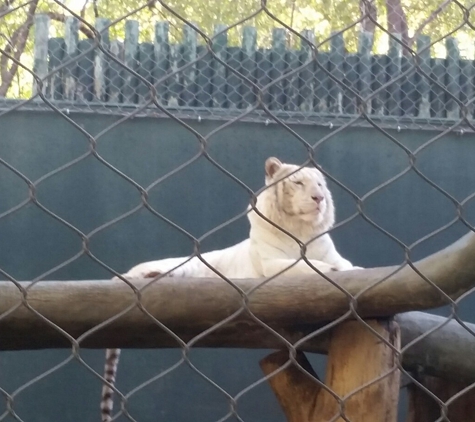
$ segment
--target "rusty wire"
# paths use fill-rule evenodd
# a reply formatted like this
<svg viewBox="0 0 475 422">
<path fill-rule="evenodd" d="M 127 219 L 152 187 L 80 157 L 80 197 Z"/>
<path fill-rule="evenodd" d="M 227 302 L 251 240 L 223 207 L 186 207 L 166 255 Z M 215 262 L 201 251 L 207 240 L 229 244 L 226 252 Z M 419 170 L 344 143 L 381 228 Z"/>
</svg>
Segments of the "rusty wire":
<svg viewBox="0 0 475 422">
<path fill-rule="evenodd" d="M 100 32 L 94 23 L 59 0 L 52 0 L 50 4 L 62 9 L 66 16 L 72 16 L 93 33 L 93 44 L 83 52 L 64 61 L 40 77 L 24 57 L 19 58 L 6 46 L 0 49 L 0 55 L 18 67 L 23 74 L 28 73 L 37 86 L 37 92 L 22 98 L 12 98 L 11 94 L 0 100 L 0 117 L 4 118 L 15 110 L 51 110 L 80 132 L 87 143 L 88 151 L 35 180 L 30 179 L 0 156 L 0 164 L 21 179 L 28 186 L 29 198 L 0 214 L 0 221 L 32 204 L 79 237 L 82 242 L 82 249 L 66 260 L 35 277 L 27 288 L 23 288 L 12 275 L 0 268 L 0 273 L 19 288 L 23 299 L 1 319 L 23 305 L 71 342 L 71 355 L 58 364 L 13 391 L 7 391 L 0 386 L 0 393 L 5 398 L 6 408 L 0 419 L 23 421 L 15 411 L 15 399 L 24 390 L 75 360 L 101 381 L 106 380 L 81 357 L 81 342 L 133 309 L 138 308 L 159 327 L 173 337 L 182 352 L 181 358 L 173 365 L 125 393 L 114 387 L 120 404 L 114 420 L 122 416 L 131 421 L 137 421 L 128 411 L 128 402 L 139 391 L 185 364 L 219 392 L 229 404 L 229 412 L 219 420 L 241 419 L 238 400 L 244 395 L 290 365 L 295 365 L 340 402 L 340 412 L 331 420 L 349 420 L 345 414 L 344 403 L 351 396 L 339 397 L 322 382 L 307 372 L 295 359 L 298 347 L 312 338 L 321 335 L 345 320 L 356 319 L 395 352 L 397 363 L 391 370 L 351 394 L 376 383 L 398 370 L 406 374 L 415 385 L 422 389 L 439 404 L 441 411 L 440 421 L 449 421 L 447 406 L 475 385 L 468 387 L 443 402 L 401 366 L 401 355 L 414 344 L 455 319 L 469 330 L 457 314 L 458 303 L 471 292 L 454 301 L 415 267 L 411 258 L 412 249 L 460 221 L 470 230 L 474 229 L 463 215 L 463 207 L 475 194 L 460 201 L 424 174 L 416 165 L 418 154 L 447 134 L 455 131 L 474 132 L 472 107 L 475 97 L 463 100 L 452 94 L 446 85 L 421 68 L 420 55 L 441 41 L 465 27 L 474 28 L 469 18 L 473 5 L 467 6 L 456 0 L 450 2 L 462 10 L 463 17 L 454 28 L 422 49 L 411 48 L 369 12 L 318 42 L 313 42 L 275 14 L 271 1 L 260 3 L 255 10 L 212 35 L 208 34 L 164 1 L 157 2 L 160 18 L 168 17 L 173 28 L 179 21 L 197 33 L 206 49 L 191 60 L 152 82 L 111 52 L 103 43 L 103 34 L 151 5 L 145 1 L 123 15 L 110 21 Z M 241 212 L 198 238 L 162 214 L 147 201 L 150 191 L 172 176 L 177 174 L 202 157 L 246 192 L 255 211 L 256 192 L 209 155 L 208 149 L 210 138 L 239 121 L 250 121 L 277 125 L 306 149 L 309 158 L 299 168 L 310 164 L 320 169 L 329 180 L 349 194 L 356 204 L 357 211 L 336 225 L 331 231 L 344 226 L 359 217 L 397 244 L 404 252 L 405 259 L 396 270 L 370 287 L 375 287 L 408 265 L 444 297 L 451 310 L 450 315 L 439 325 L 397 351 L 358 315 L 358 299 L 370 288 L 353 295 L 334 282 L 330 276 L 319 273 L 348 297 L 348 309 L 346 313 L 296 342 L 292 343 L 253 314 L 248 306 L 252 293 L 280 274 L 267 279 L 250 291 L 243 291 L 207 263 L 201 256 L 201 245 L 204 240 L 245 215 L 247 211 Z M 141 291 L 120 275 L 120 270 L 111 267 L 92 252 L 90 242 L 93 237 L 144 209 L 183 235 L 194 243 L 194 254 L 240 294 L 242 305 L 239 310 L 186 343 L 146 310 L 140 300 Z M 36 283 L 86 255 L 112 275 L 120 277 L 135 293 L 136 301 L 117 315 L 75 338 L 37 312 L 28 302 L 28 292 Z M 262 377 L 233 396 L 197 368 L 189 358 L 190 349 L 202 339 L 244 313 L 277 338 L 290 353 L 287 363 L 269 376 Z M 98 151 L 97 144 L 103 136 L 126 121 L 140 115 L 164 117 L 171 119 L 194 136 L 199 145 L 199 151 L 182 164 L 147 186 L 143 186 L 106 160 Z M 43 204 L 37 196 L 38 186 L 46 180 L 71 168 L 91 156 L 139 192 L 139 202 L 134 208 L 88 232 L 83 232 Z M 357 126 L 371 127 L 407 154 L 408 165 L 390 179 L 359 196 L 318 164 L 314 158 L 315 150 L 342 132 Z M 334 39 L 360 25 L 366 19 L 407 52 L 410 66 L 363 97 L 359 90 L 343 81 L 319 61 L 323 48 Z M 364 202 L 411 171 L 454 204 L 457 214 L 454 219 L 408 246 L 365 213 Z M 311 52 L 312 59 L 278 76 L 263 86 L 254 78 L 233 67 L 216 52 L 216 39 L 261 15 L 266 17 L 301 41 Z M 80 102 L 74 99 L 55 99 L 44 90 L 55 76 L 92 52 L 101 54 L 147 88 L 148 99 L 130 104 L 123 102 L 109 104 L 105 101 Z M 195 69 L 197 64 L 209 54 L 215 62 L 236 76 L 247 89 L 255 93 L 255 100 L 246 107 L 206 107 L 195 102 L 194 106 L 170 106 L 159 99 L 158 87 L 190 69 Z M 415 72 L 441 91 L 461 109 L 458 120 L 435 115 L 423 119 L 403 115 L 379 115 L 367 112 L 369 103 L 397 82 L 403 81 Z M 357 104 L 353 113 L 319 112 L 315 110 L 302 111 L 297 107 L 274 109 L 265 98 L 274 88 L 311 67 L 321 72 Z M 396 128 L 437 128 L 441 132 L 412 151 L 386 129 Z M 74 110 L 122 116 L 118 120 L 93 135 L 74 120 Z M 310 124 L 329 124 L 336 129 L 313 144 L 289 127 L 291 123 Z M 222 120 L 217 128 L 204 135 L 185 122 L 184 118 Z M 0 19 L 13 13 L 24 13 L 34 0 L 17 6 L 0 9 Z M 311 265 L 304 254 L 305 245 L 295 238 L 302 250 L 302 259 Z M 149 286 L 167 274 L 153 278 Z"/>
</svg>

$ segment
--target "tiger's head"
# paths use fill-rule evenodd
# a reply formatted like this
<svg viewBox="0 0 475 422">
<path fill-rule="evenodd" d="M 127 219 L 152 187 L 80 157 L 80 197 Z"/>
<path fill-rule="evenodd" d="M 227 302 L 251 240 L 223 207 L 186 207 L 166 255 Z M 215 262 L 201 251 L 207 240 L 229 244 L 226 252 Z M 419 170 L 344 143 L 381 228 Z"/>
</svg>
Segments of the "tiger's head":
<svg viewBox="0 0 475 422">
<path fill-rule="evenodd" d="M 283 163 L 275 157 L 269 157 L 265 163 L 265 182 L 268 187 L 258 196 L 257 209 L 273 222 L 294 233 L 302 231 L 310 236 L 314 232 L 321 233 L 331 228 L 335 220 L 335 211 L 332 196 L 322 172 L 315 168 L 305 167 L 300 169 L 297 165 Z"/>
</svg>

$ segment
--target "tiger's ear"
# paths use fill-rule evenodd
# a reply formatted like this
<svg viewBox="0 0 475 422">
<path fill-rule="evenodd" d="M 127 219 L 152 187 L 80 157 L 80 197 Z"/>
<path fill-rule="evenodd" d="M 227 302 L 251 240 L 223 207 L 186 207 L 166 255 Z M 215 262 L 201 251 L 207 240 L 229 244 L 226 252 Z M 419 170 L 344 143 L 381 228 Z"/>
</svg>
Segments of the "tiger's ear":
<svg viewBox="0 0 475 422">
<path fill-rule="evenodd" d="M 271 157 L 266 160 L 265 164 L 265 168 L 266 176 L 272 178 L 277 171 L 279 170 L 282 165 L 281 161 L 275 157 Z"/>
</svg>

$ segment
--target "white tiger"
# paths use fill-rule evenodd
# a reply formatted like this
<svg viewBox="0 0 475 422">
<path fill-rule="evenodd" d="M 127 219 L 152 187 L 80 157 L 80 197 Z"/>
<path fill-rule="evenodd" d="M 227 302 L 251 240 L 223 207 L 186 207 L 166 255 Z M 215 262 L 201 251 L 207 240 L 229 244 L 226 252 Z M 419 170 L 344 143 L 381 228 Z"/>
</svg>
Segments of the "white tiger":
<svg viewBox="0 0 475 422">
<path fill-rule="evenodd" d="M 274 226 L 261 217 L 249 206 L 248 218 L 250 223 L 250 237 L 235 245 L 222 250 L 211 251 L 201 255 L 206 262 L 224 276 L 231 279 L 269 277 L 286 270 L 284 275 L 288 276 L 315 273 L 314 269 L 302 260 L 295 263 L 301 256 L 301 248 L 296 240 L 277 227 L 286 231 L 306 245 L 305 255 L 311 265 L 323 273 L 332 271 L 356 269 L 361 267 L 355 267 L 338 253 L 329 234 L 325 233 L 333 226 L 335 219 L 334 202 L 323 175 L 318 169 L 286 164 L 271 156 L 265 163 L 265 178 L 266 188 L 257 197 L 255 208 L 278 227 Z M 167 276 L 180 277 L 219 277 L 198 258 L 179 257 L 146 262 L 133 267 L 123 276 L 137 278 L 147 278 L 170 272 Z M 120 349 L 109 349 L 106 354 L 105 379 L 113 385 L 120 353 Z M 113 405 L 113 390 L 104 384 L 102 394 L 101 409 L 103 422 L 110 422 Z M 175 268 L 186 261 L 182 266 Z"/>
</svg>

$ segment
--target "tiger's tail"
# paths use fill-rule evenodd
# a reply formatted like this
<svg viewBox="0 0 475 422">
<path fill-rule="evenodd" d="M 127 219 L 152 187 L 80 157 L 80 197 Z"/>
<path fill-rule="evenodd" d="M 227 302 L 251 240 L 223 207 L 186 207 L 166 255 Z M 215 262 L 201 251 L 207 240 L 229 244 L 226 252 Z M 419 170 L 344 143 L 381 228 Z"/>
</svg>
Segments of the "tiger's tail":
<svg viewBox="0 0 475 422">
<path fill-rule="evenodd" d="M 106 349 L 106 358 L 104 370 L 104 379 L 110 384 L 114 385 L 116 377 L 117 371 L 120 355 L 121 349 Z M 114 389 L 104 383 L 102 390 L 100 409 L 101 407 L 101 414 L 102 422 L 110 422 L 112 417 L 113 405 L 113 401 Z"/>
</svg>

